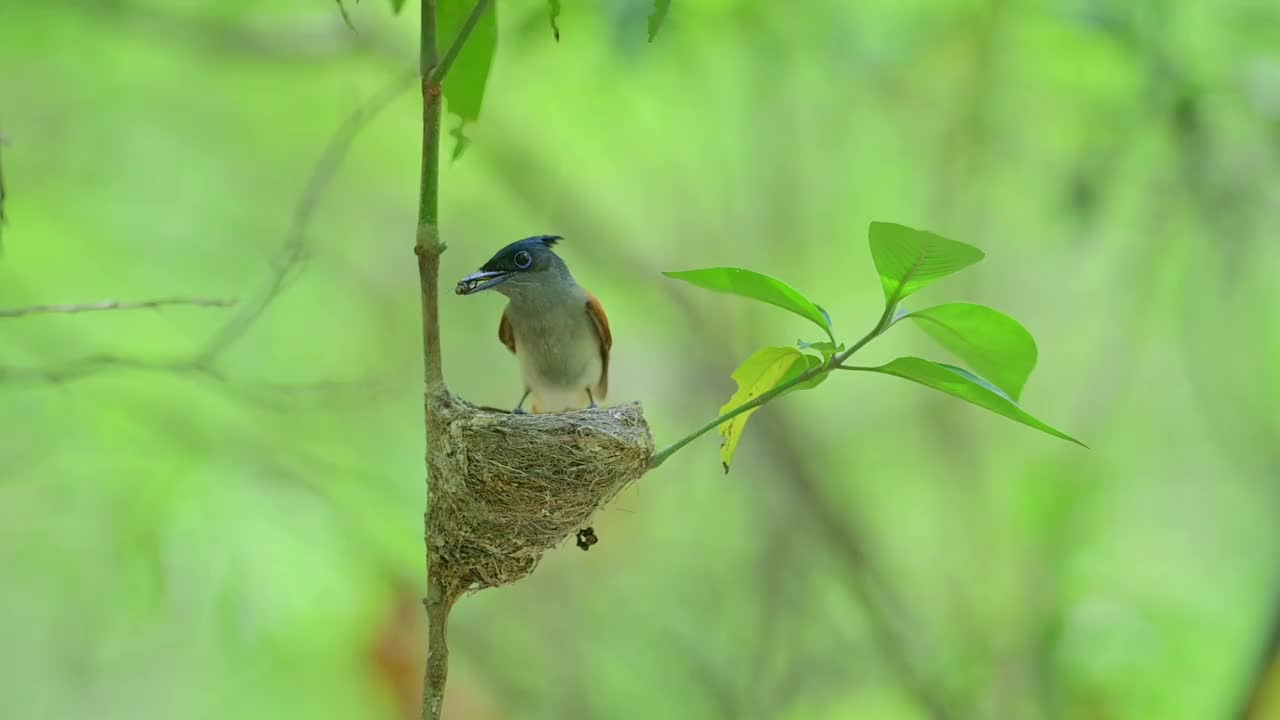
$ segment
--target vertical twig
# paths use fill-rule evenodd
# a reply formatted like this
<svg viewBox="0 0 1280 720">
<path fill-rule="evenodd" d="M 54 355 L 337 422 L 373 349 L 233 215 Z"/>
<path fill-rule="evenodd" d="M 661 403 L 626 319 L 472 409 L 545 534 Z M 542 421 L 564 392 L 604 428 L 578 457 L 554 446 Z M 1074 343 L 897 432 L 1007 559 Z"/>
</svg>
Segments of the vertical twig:
<svg viewBox="0 0 1280 720">
<path fill-rule="evenodd" d="M 420 62 L 419 69 L 423 99 L 423 124 L 421 176 L 415 247 L 420 284 L 426 405 L 424 422 L 428 475 L 428 513 L 432 505 L 432 492 L 439 480 L 433 458 L 433 422 L 440 396 L 445 392 L 442 365 L 438 316 L 438 281 L 439 259 L 446 246 L 440 239 L 438 201 L 439 139 L 442 109 L 442 81 L 480 18 L 490 7 L 492 0 L 478 0 L 441 59 L 439 50 L 437 0 L 421 0 Z M 447 624 L 450 611 L 459 594 L 459 589 L 443 582 L 430 540 L 426 537 L 427 593 L 424 603 L 429 623 L 427 660 L 424 674 L 422 720 L 440 720 L 448 670 Z"/>
<path fill-rule="evenodd" d="M 417 258 L 421 299 L 426 416 L 424 420 L 428 472 L 430 476 L 431 438 L 430 419 L 434 397 L 443 384 L 438 318 L 438 279 L 439 257 L 443 250 L 438 231 L 438 187 L 439 135 L 442 105 L 442 94 L 439 81 L 432 76 L 438 61 L 436 0 L 421 0 L 420 62 L 419 67 L 423 100 L 423 126 L 419 207 L 414 251 Z M 447 623 L 452 601 L 448 600 L 437 573 L 433 571 L 429 538 L 427 538 L 427 559 L 428 590 L 424 603 L 429 623 L 427 657 L 424 675 L 422 720 L 439 720 L 448 670 Z M 429 476 L 429 494 L 435 478 Z"/>
<path fill-rule="evenodd" d="M 438 187 L 439 135 L 442 105 L 442 94 L 439 80 L 432 77 L 438 61 L 436 0 L 421 0 L 420 62 L 419 67 L 423 100 L 423 126 L 419 207 L 414 251 L 417 258 L 421 298 L 426 416 L 424 421 L 428 472 L 430 476 L 432 434 L 430 419 L 435 395 L 443 384 L 438 317 L 438 280 L 439 256 L 443 251 L 438 228 Z M 424 602 L 429 626 L 427 655 L 424 675 L 422 720 L 440 720 L 448 669 L 447 624 L 452 602 L 445 597 L 445 591 L 433 567 L 429 538 L 427 538 L 427 559 L 428 591 Z M 429 494 L 435 478 L 429 476 Z"/>
</svg>

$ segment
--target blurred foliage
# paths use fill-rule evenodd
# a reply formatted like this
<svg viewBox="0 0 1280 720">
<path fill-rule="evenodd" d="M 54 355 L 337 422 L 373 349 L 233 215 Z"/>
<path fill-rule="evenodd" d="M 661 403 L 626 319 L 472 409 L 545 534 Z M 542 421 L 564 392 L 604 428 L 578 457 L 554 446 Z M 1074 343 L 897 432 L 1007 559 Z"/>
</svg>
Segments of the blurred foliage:
<svg viewBox="0 0 1280 720">
<path fill-rule="evenodd" d="M 729 371 L 754 348 L 812 331 L 807 322 L 666 281 L 661 269 L 726 265 L 769 268 L 860 329 L 883 308 L 862 238 L 871 219 L 893 218 L 983 247 L 989 260 L 947 281 L 946 299 L 978 301 L 1012 311 L 1038 339 L 1042 357 L 1022 399 L 1092 445 L 1086 453 L 937 394 L 854 374 L 761 410 L 730 478 L 721 475 L 714 440 L 701 439 L 613 502 L 594 526 L 601 541 L 587 553 L 566 546 L 521 584 L 463 599 L 453 615 L 449 718 L 1234 718 L 1269 640 L 1280 584 L 1280 242 L 1280 6 L 1256 0 L 910 0 L 887 3 L 674 2 L 655 43 L 645 43 L 652 1 L 565 2 L 554 41 L 543 2 L 500 2 L 499 43 L 468 153 L 441 171 L 445 281 L 465 275 L 511 238 L 554 231 L 576 275 L 607 304 L 615 335 L 611 401 L 642 400 L 662 444 L 709 420 L 734 387 Z M 284 247 L 301 262 L 211 374 L 169 364 L 202 348 L 238 311 L 206 308 L 11 318 L 0 324 L 0 670 L 6 718 L 396 718 L 407 652 L 386 640 L 420 632 L 402 608 L 422 587 L 423 466 L 419 310 L 412 252 L 421 115 L 411 87 L 365 127 L 303 234 L 289 228 L 309 171 L 349 113 L 416 64 L 416 18 L 374 2 L 346 3 L 355 33 L 332 4 L 291 0 L 79 0 L 60 3 L 0 1 L 0 123 L 6 188 L 0 307 L 185 296 L 259 298 Z M 495 338 L 499 304 L 441 300 L 446 374 L 454 390 L 483 405 L 515 404 L 516 369 Z M 934 350 L 924 333 L 895 333 L 867 348 L 867 364 Z M 52 383 L 46 369 L 83 368 Z"/>
</svg>

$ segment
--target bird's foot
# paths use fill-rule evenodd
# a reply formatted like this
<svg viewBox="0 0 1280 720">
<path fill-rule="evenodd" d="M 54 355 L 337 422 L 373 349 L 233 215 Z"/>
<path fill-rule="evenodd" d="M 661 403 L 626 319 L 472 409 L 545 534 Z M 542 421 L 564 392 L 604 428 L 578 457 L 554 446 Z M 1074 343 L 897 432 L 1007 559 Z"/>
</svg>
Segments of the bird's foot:
<svg viewBox="0 0 1280 720">
<path fill-rule="evenodd" d="M 527 414 L 523 407 L 524 402 L 526 401 L 531 391 L 527 389 L 520 399 L 512 413 L 519 415 Z"/>
</svg>

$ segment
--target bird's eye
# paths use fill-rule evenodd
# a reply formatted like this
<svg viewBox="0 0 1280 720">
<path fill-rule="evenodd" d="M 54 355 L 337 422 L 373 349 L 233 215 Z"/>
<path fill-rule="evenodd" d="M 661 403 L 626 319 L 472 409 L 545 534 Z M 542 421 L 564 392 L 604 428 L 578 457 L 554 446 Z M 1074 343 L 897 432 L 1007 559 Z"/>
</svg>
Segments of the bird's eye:
<svg viewBox="0 0 1280 720">
<path fill-rule="evenodd" d="M 513 260 L 516 267 L 521 270 L 528 269 L 532 263 L 532 258 L 529 252 L 522 250 L 515 253 Z"/>
</svg>

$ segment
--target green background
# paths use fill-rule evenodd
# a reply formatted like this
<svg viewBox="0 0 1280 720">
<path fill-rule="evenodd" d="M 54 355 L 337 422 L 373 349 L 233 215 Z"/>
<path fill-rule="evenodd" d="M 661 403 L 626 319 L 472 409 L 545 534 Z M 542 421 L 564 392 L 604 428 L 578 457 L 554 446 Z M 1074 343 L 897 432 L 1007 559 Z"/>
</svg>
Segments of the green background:
<svg viewBox="0 0 1280 720">
<path fill-rule="evenodd" d="M 453 613 L 448 718 L 921 718 L 941 704 L 956 718 L 1233 718 L 1268 639 L 1280 570 L 1280 5 L 1253 0 L 906 0 L 901 2 L 676 0 L 655 43 L 646 44 L 644 1 L 566 2 L 556 44 L 541 1 L 500 0 L 498 53 L 467 153 L 441 170 L 445 289 L 514 238 L 560 233 L 562 257 L 607 307 L 615 338 L 609 401 L 643 401 L 660 446 L 706 422 L 735 389 L 728 375 L 755 347 L 821 339 L 800 317 L 663 278 L 660 271 L 729 264 L 782 277 L 831 312 L 838 339 L 852 342 L 875 322 L 884 299 L 865 241 L 873 219 L 922 227 L 983 248 L 987 260 L 912 297 L 911 308 L 947 301 L 983 302 L 1018 317 L 1037 338 L 1041 359 L 1021 399 L 1027 410 L 1091 445 L 1087 451 L 894 377 L 844 373 L 755 415 L 729 476 L 722 475 L 714 434 L 696 442 L 618 497 L 594 523 L 601 542 L 585 554 L 566 543 L 522 583 L 464 598 Z M 275 302 L 217 361 L 217 375 L 164 367 L 201 349 L 235 310 L 192 308 L 0 319 L 0 716 L 17 719 L 396 718 L 395 708 L 368 661 L 369 645 L 402 593 L 422 587 L 424 502 L 419 305 L 413 254 L 421 101 L 410 88 L 359 135 L 298 245 L 303 257 Z M 0 2 L 0 157 L 8 192 L 0 269 L 0 307 L 182 296 L 253 300 L 271 274 L 308 172 L 345 116 L 415 65 L 416 9 L 393 17 L 385 1 L 347 2 L 356 34 L 324 0 Z M 452 389 L 478 403 L 508 407 L 519 398 L 516 365 L 495 338 L 501 298 L 441 296 L 445 375 Z M 905 324 L 858 354 L 864 365 L 907 354 L 952 360 Z"/>
</svg>

